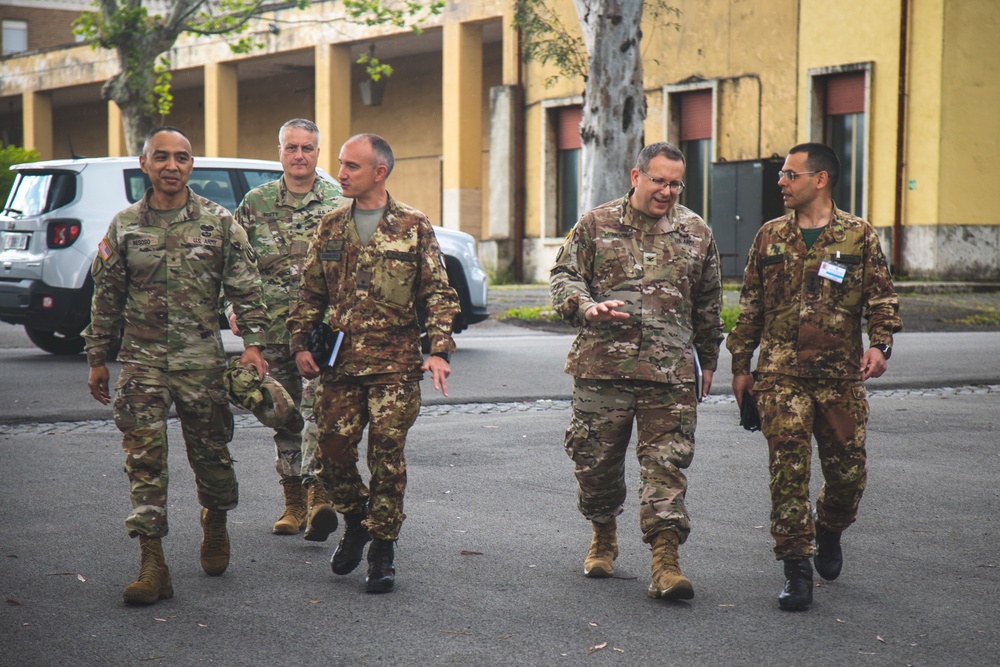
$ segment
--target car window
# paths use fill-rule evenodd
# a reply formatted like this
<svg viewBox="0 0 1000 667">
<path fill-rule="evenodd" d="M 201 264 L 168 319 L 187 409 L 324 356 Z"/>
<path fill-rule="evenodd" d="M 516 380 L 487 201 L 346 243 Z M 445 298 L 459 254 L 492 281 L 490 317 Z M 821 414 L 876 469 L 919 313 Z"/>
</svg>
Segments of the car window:
<svg viewBox="0 0 1000 667">
<path fill-rule="evenodd" d="M 76 197 L 76 174 L 68 172 L 20 172 L 13 186 L 4 210 L 18 216 L 34 216 L 66 206 Z"/>
<path fill-rule="evenodd" d="M 242 192 L 238 191 L 233 181 L 233 170 L 222 168 L 215 169 L 195 167 L 188 184 L 194 192 L 223 206 L 231 212 L 235 210 L 242 197 Z M 150 186 L 149 178 L 139 169 L 125 170 L 126 192 L 130 203 L 134 203 L 139 200 Z M 266 172 L 272 174 L 271 181 L 279 172 Z"/>
<path fill-rule="evenodd" d="M 268 182 L 276 180 L 280 177 L 282 172 L 278 171 L 264 170 L 240 170 L 246 180 L 247 184 L 248 190 L 255 188 Z"/>
</svg>

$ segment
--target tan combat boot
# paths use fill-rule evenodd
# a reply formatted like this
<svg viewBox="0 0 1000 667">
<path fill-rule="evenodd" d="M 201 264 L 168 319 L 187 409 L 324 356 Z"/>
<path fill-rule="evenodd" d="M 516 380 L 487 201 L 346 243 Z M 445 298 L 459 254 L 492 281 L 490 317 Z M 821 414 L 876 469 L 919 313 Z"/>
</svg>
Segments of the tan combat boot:
<svg viewBox="0 0 1000 667">
<path fill-rule="evenodd" d="M 674 531 L 664 530 L 654 536 L 651 543 L 652 555 L 652 578 L 647 594 L 651 598 L 660 598 L 674 600 L 688 600 L 694 597 L 693 587 L 690 581 L 681 574 L 678 559 L 678 536 Z"/>
<path fill-rule="evenodd" d="M 618 554 L 616 519 L 612 519 L 609 523 L 592 522 L 593 528 L 593 535 L 591 544 L 584 563 L 584 576 L 595 578 L 601 578 L 612 577 L 614 570 L 614 561 Z"/>
<path fill-rule="evenodd" d="M 317 479 L 308 487 L 307 524 L 303 539 L 320 542 L 325 541 L 331 533 L 335 531 L 338 526 L 338 518 L 324 487 L 323 483 Z"/>
<path fill-rule="evenodd" d="M 172 581 L 162 549 L 161 538 L 155 537 L 140 536 L 141 563 L 140 572 L 136 581 L 126 587 L 123 592 L 123 600 L 126 604 L 135 605 L 145 605 L 152 604 L 161 599 L 170 599 L 173 595 Z"/>
<path fill-rule="evenodd" d="M 283 476 L 280 482 L 283 488 L 285 503 L 284 511 L 273 527 L 273 534 L 298 534 L 305 525 L 307 516 L 304 494 L 304 490 L 301 485 L 301 476 Z"/>
<path fill-rule="evenodd" d="M 203 528 L 203 539 L 201 545 L 200 561 L 204 571 L 211 576 L 219 576 L 224 573 L 228 566 L 230 558 L 230 545 L 228 533 L 226 526 L 227 515 L 226 511 L 217 511 L 204 508 L 201 514 L 201 521 Z"/>
</svg>

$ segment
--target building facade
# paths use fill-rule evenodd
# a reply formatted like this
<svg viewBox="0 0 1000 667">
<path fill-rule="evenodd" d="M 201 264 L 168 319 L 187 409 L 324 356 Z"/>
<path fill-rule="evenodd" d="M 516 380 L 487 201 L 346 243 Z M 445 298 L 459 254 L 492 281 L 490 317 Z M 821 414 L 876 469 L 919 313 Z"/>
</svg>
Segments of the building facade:
<svg viewBox="0 0 1000 667">
<path fill-rule="evenodd" d="M 672 0 L 681 13 L 679 30 L 646 18 L 642 46 L 647 107 L 644 141 L 672 140 L 684 150 L 688 163 L 684 203 L 706 217 L 718 236 L 726 275 L 739 276 L 750 240 L 763 221 L 781 213 L 775 174 L 788 148 L 803 141 L 820 141 L 835 147 L 845 166 L 835 197 L 838 206 L 868 219 L 878 228 L 896 273 L 914 278 L 1000 280 L 1000 214 L 985 196 L 999 170 L 992 161 L 1000 148 L 1000 42 L 1000 3 L 984 0 L 839 0 Z M 543 281 L 563 237 L 579 215 L 579 122 L 584 82 L 565 78 L 546 86 L 552 70 L 522 61 L 509 0 L 449 0 L 443 13 L 426 24 L 421 35 L 400 29 L 359 27 L 344 21 L 339 2 L 315 2 L 307 11 L 288 10 L 264 17 L 254 28 L 264 48 L 245 56 L 234 55 L 222 39 L 183 37 L 172 50 L 174 109 L 164 121 L 187 131 L 198 154 L 274 159 L 277 127 L 291 116 L 312 117 L 321 128 L 321 167 L 335 171 L 340 143 L 355 132 L 375 132 L 389 139 L 398 161 L 390 185 L 394 196 L 427 212 L 436 223 L 474 234 L 486 265 L 529 281 Z M 79 0 L 0 0 L 0 18 L 27 29 L 27 51 L 0 58 L 0 140 L 36 149 L 44 157 L 123 155 L 124 144 L 118 107 L 101 99 L 101 84 L 117 71 L 114 54 L 73 43 L 72 33 L 34 43 L 31 36 L 51 33 L 25 10 L 46 2 L 63 5 Z M 395 68 L 378 106 L 363 98 L 360 85 L 365 78 L 356 56 L 371 52 Z M 572 0 L 551 0 L 571 28 L 578 26 Z M 80 10 L 52 8 L 47 12 L 52 22 Z"/>
</svg>

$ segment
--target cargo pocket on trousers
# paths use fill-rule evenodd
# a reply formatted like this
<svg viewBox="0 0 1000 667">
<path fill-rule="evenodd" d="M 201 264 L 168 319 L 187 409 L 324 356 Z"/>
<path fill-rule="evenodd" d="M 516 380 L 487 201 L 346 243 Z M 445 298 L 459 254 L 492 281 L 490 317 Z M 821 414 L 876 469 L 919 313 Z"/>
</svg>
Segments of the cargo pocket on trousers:
<svg viewBox="0 0 1000 667">
<path fill-rule="evenodd" d="M 594 462 L 594 457 L 588 446 L 591 432 L 590 418 L 580 418 L 575 411 L 566 430 L 564 443 L 567 455 L 578 465 L 592 467 Z"/>
<path fill-rule="evenodd" d="M 234 435 L 234 417 L 229 405 L 228 397 L 223 389 L 214 388 L 207 390 L 212 403 L 212 411 L 211 420 L 212 430 L 223 434 L 225 443 L 231 442 Z"/>
</svg>

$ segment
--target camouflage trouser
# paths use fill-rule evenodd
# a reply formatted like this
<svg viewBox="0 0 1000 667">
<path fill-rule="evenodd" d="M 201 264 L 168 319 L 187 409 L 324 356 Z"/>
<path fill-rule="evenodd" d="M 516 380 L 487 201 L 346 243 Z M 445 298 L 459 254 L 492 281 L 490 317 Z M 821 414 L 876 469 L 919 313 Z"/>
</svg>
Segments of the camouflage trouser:
<svg viewBox="0 0 1000 667">
<path fill-rule="evenodd" d="M 167 510 L 168 462 L 167 419 L 171 404 L 175 405 L 181 424 L 188 460 L 195 476 L 199 503 L 204 507 L 215 510 L 230 510 L 238 505 L 238 486 L 228 445 L 233 435 L 233 419 L 222 380 L 223 368 L 170 372 L 141 365 L 125 363 L 117 384 L 114 405 L 115 424 L 124 435 L 122 447 L 126 454 L 125 471 L 130 479 L 132 512 L 126 521 L 127 532 L 132 537 L 139 535 L 161 537 L 168 533 Z"/>
<path fill-rule="evenodd" d="M 813 553 L 815 530 L 810 510 L 809 489 L 812 447 L 811 438 L 815 435 L 824 481 L 816 503 L 817 514 L 822 525 L 834 531 L 841 531 L 854 522 L 867 480 L 865 441 L 869 410 L 866 391 L 862 381 L 827 379 L 801 378 L 769 373 L 760 375 L 754 387 L 762 422 L 762 432 L 768 440 L 771 502 L 771 532 L 775 542 L 774 550 L 778 559 L 809 557 Z"/>
<path fill-rule="evenodd" d="M 294 356 L 290 354 L 287 346 L 265 347 L 263 354 L 269 366 L 269 374 L 286 389 L 301 413 L 306 425 L 300 433 L 282 429 L 275 429 L 274 441 L 276 446 L 276 471 L 283 476 L 303 476 L 303 482 L 307 487 L 315 478 L 314 463 L 311 467 L 308 462 L 314 459 L 317 432 L 313 410 L 313 403 L 318 379 L 304 382 L 298 371 Z M 303 468 L 303 461 L 308 463 Z"/>
<path fill-rule="evenodd" d="M 420 407 L 420 390 L 418 382 L 401 382 L 387 385 L 373 384 L 379 380 L 361 377 L 333 382 L 324 382 L 316 408 L 319 429 L 318 456 L 323 468 L 318 472 L 337 511 L 345 514 L 368 511 L 366 524 L 374 538 L 396 540 L 404 520 L 403 501 L 406 484 L 406 465 L 404 449 L 408 429 L 415 423 Z M 358 447 L 367 424 L 368 430 L 367 462 L 370 473 L 370 485 L 366 487 L 358 471 Z"/>
<path fill-rule="evenodd" d="M 693 458 L 696 421 L 696 401 L 689 385 L 626 381 L 590 380 L 574 378 L 573 415 L 565 437 L 566 452 L 573 459 L 578 486 L 578 506 L 582 514 L 591 521 L 607 522 L 622 512 L 626 494 L 624 474 L 626 456 L 634 419 L 638 429 L 636 454 L 640 465 L 640 525 L 645 543 L 650 542 L 656 534 L 664 530 L 676 531 L 682 544 L 690 533 L 690 522 L 684 500 L 688 481 L 681 470 L 689 466 Z"/>
</svg>

